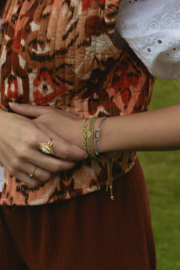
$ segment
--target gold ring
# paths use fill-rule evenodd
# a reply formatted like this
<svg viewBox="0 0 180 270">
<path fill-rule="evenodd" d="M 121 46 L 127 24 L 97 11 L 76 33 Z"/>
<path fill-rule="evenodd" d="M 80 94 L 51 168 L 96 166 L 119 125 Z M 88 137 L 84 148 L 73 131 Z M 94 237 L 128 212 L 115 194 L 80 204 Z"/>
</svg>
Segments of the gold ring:
<svg viewBox="0 0 180 270">
<path fill-rule="evenodd" d="M 36 166 L 33 171 L 29 176 L 29 178 L 33 178 L 34 177 L 34 173 L 37 167 L 38 166 Z"/>
<path fill-rule="evenodd" d="M 40 143 L 40 149 L 43 153 L 48 154 L 54 154 L 52 147 L 53 143 L 52 142 L 52 137 L 48 143 Z"/>
</svg>

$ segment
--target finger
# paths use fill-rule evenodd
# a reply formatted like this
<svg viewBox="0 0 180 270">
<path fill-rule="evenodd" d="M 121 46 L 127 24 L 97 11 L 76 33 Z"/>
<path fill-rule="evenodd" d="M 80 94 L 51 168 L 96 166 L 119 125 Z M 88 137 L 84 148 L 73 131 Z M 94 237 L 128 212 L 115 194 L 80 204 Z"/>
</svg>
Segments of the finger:
<svg viewBox="0 0 180 270">
<path fill-rule="evenodd" d="M 44 169 L 37 164 L 37 165 L 25 162 L 22 164 L 21 168 L 17 168 L 17 170 L 24 172 L 29 175 L 32 175 L 37 179 L 44 182 L 51 180 L 53 178 L 61 172 L 65 170 L 67 170 L 72 169 L 75 165 L 76 163 L 64 161 L 62 160 L 58 160 L 57 164 L 53 163 L 53 164 L 48 163 L 46 167 L 45 164 L 44 166 L 45 162 L 43 162 Z"/>
<path fill-rule="evenodd" d="M 72 161 L 64 160 L 55 157 L 51 155 L 48 155 L 40 151 L 40 146 L 39 148 L 38 143 L 37 143 L 33 146 L 28 145 L 28 148 L 26 144 L 22 147 L 23 146 L 19 146 L 17 151 L 17 155 L 18 156 L 13 159 L 11 159 L 11 166 L 8 171 L 12 169 L 12 173 L 10 174 L 14 175 L 14 169 L 17 170 L 23 170 L 23 166 L 22 163 L 24 164 L 25 162 L 37 165 L 37 166 L 42 168 L 53 173 L 56 173 L 62 171 L 68 170 L 72 168 L 76 165 L 76 162 Z M 28 168 L 28 172 L 27 169 L 24 171 L 29 173 L 29 168 Z"/>
<path fill-rule="evenodd" d="M 71 145 L 57 134 L 57 133 L 52 132 L 50 129 L 45 126 L 41 124 L 38 124 L 38 128 L 49 136 L 49 138 L 53 138 L 53 150 L 54 154 L 52 155 L 59 157 L 60 153 L 59 148 L 60 147 L 58 144 L 57 148 L 54 144 L 54 142 L 57 146 L 57 142 L 61 142 L 62 145 L 63 143 L 65 148 L 65 146 L 69 147 L 70 146 L 73 150 L 73 155 L 75 156 L 69 157 L 71 158 L 67 160 L 77 161 L 81 161 L 82 159 L 86 159 L 88 157 L 87 153 L 83 150 L 82 150 L 78 147 Z M 80 150 L 80 156 L 77 156 L 78 154 L 77 150 Z"/>
<path fill-rule="evenodd" d="M 47 113 L 45 112 L 49 111 L 50 107 L 43 106 L 39 106 L 27 104 L 20 104 L 13 102 L 9 102 L 9 104 L 12 110 L 17 113 L 25 116 L 34 117 L 38 117 L 44 113 Z"/>
<path fill-rule="evenodd" d="M 75 120 L 79 120 L 81 118 L 75 114 L 71 113 L 66 111 L 60 110 L 60 113 L 65 116 L 67 117 L 67 115 L 70 119 L 71 118 Z"/>
<path fill-rule="evenodd" d="M 49 171 L 39 167 L 37 165 L 31 164 L 26 162 L 22 164 L 22 168 L 18 168 L 18 170 L 23 172 L 27 174 L 28 176 L 29 174 L 29 178 L 35 178 L 41 181 L 45 182 L 50 180 L 51 179 L 55 177 L 55 174 Z"/>
<path fill-rule="evenodd" d="M 52 147 L 54 154 L 53 152 L 53 156 L 55 156 L 67 161 L 81 161 L 87 158 L 88 156 L 86 152 L 75 146 L 71 145 L 66 141 L 62 138 L 60 136 L 58 140 L 53 139 L 52 142 L 53 143 Z"/>
<path fill-rule="evenodd" d="M 26 132 L 25 130 L 24 134 L 25 134 L 22 139 L 21 137 L 21 142 L 15 146 L 16 155 L 21 159 L 22 159 L 29 160 L 29 151 L 33 149 L 40 150 L 40 144 L 43 143 L 47 144 L 49 143 L 51 138 L 48 136 L 37 127 L 34 130 L 34 134 L 33 132 L 31 136 L 28 131 Z M 80 161 L 87 158 L 88 156 L 86 152 L 76 147 L 71 145 L 66 141 L 53 132 L 53 133 L 50 134 L 58 139 L 56 140 L 52 140 L 53 145 L 52 146 L 53 151 L 54 153 L 53 155 L 60 158 L 64 160 L 75 161 Z M 35 152 L 33 152 L 34 156 Z M 35 164 L 37 163 L 31 162 Z M 32 155 L 32 150 L 31 153 Z"/>
<path fill-rule="evenodd" d="M 22 162 L 26 162 L 34 164 L 46 170 L 50 171 L 54 173 L 71 169 L 72 168 L 76 165 L 76 162 L 72 160 L 68 160 L 68 152 L 65 150 L 63 150 L 63 147 L 68 148 L 73 148 L 75 149 L 76 157 L 77 155 L 80 160 L 82 160 L 84 156 L 84 151 L 75 148 L 68 144 L 68 147 L 65 147 L 62 142 L 62 147 L 60 147 L 60 143 L 56 141 L 55 147 L 57 146 L 59 150 L 60 154 L 56 153 L 57 157 L 50 155 L 48 155 L 40 151 L 40 147 L 39 143 L 44 142 L 48 143 L 48 138 L 44 133 L 39 130 L 38 131 L 39 133 L 35 136 L 27 137 L 29 138 L 22 143 L 22 141 L 20 144 L 16 145 L 16 154 L 14 158 L 12 159 L 11 157 L 11 165 L 10 169 L 14 170 L 14 168 L 19 168 L 21 171 L 21 166 Z M 43 139 L 39 142 L 39 138 Z M 54 145 L 53 143 L 53 147 L 54 149 Z M 80 151 L 80 155 L 79 157 L 79 153 Z M 14 175 L 13 172 L 12 175 Z M 61 158 L 56 158 L 59 157 Z"/>
<path fill-rule="evenodd" d="M 53 173 L 55 173 L 69 170 L 73 168 L 76 164 L 75 162 L 71 161 L 67 161 L 63 160 L 50 156 L 47 155 L 40 152 L 33 155 L 30 158 L 30 162 L 37 165 L 37 166 Z"/>
<path fill-rule="evenodd" d="M 13 102 L 9 102 L 9 105 L 13 111 L 17 113 L 22 115 L 36 118 L 45 113 L 50 111 L 51 107 L 47 106 L 41 106 L 26 104 L 21 104 Z M 78 120 L 79 118 L 76 114 L 70 113 L 59 109 L 60 112 L 65 116 L 69 115 L 68 116 L 68 117 L 74 119 L 74 120 Z M 52 108 L 55 109 L 57 108 Z"/>
<path fill-rule="evenodd" d="M 77 147 L 70 144 L 65 140 L 64 139 L 53 132 L 49 130 L 49 129 L 42 125 L 41 128 L 44 132 L 41 132 L 40 136 L 37 137 L 42 138 L 41 141 L 38 142 L 36 138 L 32 138 L 32 140 L 30 143 L 32 147 L 38 150 L 40 150 L 40 143 L 45 143 L 47 144 L 50 140 L 50 138 L 53 138 L 52 141 L 53 156 L 55 156 L 64 160 L 73 161 L 81 161 L 87 158 L 88 156 L 88 154 L 84 151 Z"/>
<path fill-rule="evenodd" d="M 14 176 L 23 183 L 28 186 L 33 187 L 41 186 L 43 183 L 43 182 L 39 180 L 34 178 L 33 176 L 33 178 L 29 178 L 29 175 L 23 172 L 18 171 Z"/>
</svg>

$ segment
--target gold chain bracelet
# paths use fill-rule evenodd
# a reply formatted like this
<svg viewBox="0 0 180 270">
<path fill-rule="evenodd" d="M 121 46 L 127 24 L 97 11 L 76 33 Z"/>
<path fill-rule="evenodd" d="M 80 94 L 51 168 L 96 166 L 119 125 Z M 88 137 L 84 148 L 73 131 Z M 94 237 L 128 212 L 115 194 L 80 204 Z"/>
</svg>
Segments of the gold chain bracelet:
<svg viewBox="0 0 180 270">
<path fill-rule="evenodd" d="M 81 128 L 82 134 L 82 146 L 84 151 L 87 151 L 86 142 L 87 135 L 86 126 L 86 119 L 84 119 L 82 125 L 81 123 L 82 130 Z"/>
</svg>

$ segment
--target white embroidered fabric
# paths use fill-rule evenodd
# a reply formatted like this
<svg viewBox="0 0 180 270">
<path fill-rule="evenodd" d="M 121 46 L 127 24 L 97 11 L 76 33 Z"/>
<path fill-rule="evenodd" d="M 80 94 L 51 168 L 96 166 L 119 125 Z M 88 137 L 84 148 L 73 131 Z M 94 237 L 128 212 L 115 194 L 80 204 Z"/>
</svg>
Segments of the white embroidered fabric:
<svg viewBox="0 0 180 270">
<path fill-rule="evenodd" d="M 120 6 L 116 25 L 116 29 L 138 56 L 149 70 L 154 76 L 169 79 L 177 79 L 180 75 L 180 1 L 178 0 L 122 0 Z"/>
</svg>

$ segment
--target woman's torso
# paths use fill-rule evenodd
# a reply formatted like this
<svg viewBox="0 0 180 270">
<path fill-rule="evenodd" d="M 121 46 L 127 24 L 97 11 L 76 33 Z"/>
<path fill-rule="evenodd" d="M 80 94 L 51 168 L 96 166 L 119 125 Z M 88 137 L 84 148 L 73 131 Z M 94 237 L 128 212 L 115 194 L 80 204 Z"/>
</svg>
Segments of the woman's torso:
<svg viewBox="0 0 180 270">
<path fill-rule="evenodd" d="M 1 62 L 1 108 L 9 110 L 8 102 L 13 101 L 38 105 L 50 105 L 74 113 L 81 117 L 89 118 L 93 116 L 117 116 L 140 112 L 148 109 L 152 88 L 152 78 L 145 67 L 128 46 L 121 51 L 114 46 L 112 41 L 119 4 L 115 1 L 67 1 L 51 0 L 42 1 L 36 0 L 26 1 L 8 0 L 2 23 L 3 32 L 1 38 L 0 50 Z M 73 170 L 64 172 L 41 187 L 35 188 L 30 188 L 24 185 L 4 171 L 1 199 L 0 203 L 24 205 L 28 204 L 32 205 L 52 202 L 58 199 L 67 199 L 97 190 L 96 174 L 101 186 L 105 185 L 108 179 L 107 169 L 108 165 L 108 157 L 105 155 L 95 162 L 90 159 L 79 163 Z M 133 167 L 136 152 L 117 152 L 111 153 L 112 169 L 112 176 L 114 180 L 119 178 Z"/>
</svg>

